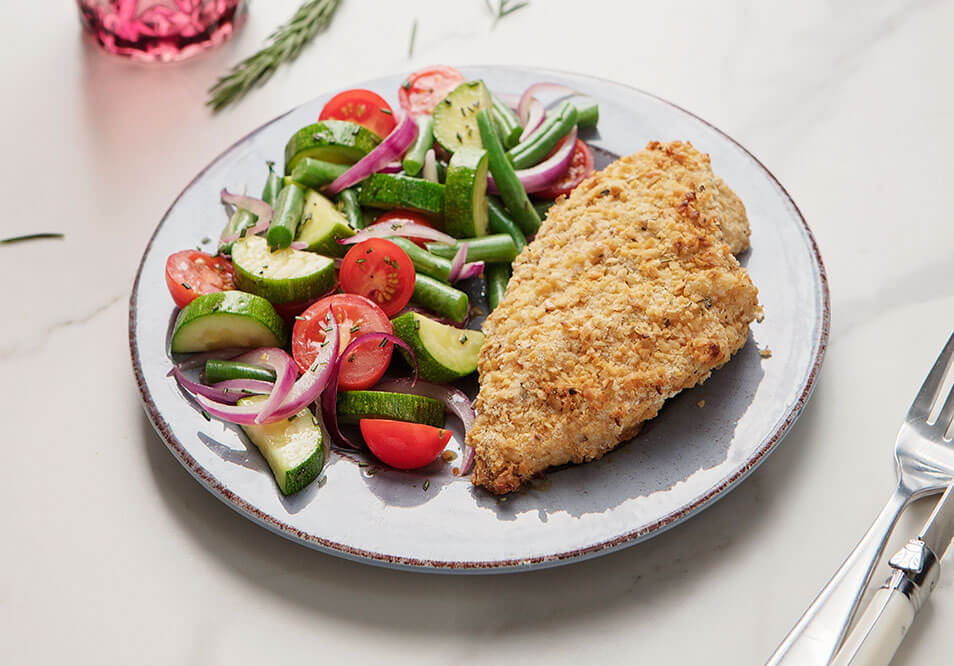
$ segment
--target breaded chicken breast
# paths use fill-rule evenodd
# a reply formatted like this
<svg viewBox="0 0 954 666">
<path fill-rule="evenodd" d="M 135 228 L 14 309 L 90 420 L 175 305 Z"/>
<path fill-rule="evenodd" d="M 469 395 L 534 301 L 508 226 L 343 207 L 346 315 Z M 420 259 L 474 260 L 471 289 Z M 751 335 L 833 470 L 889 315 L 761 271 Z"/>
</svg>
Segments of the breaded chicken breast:
<svg viewBox="0 0 954 666">
<path fill-rule="evenodd" d="M 475 404 L 477 417 L 466 441 L 477 450 L 472 482 L 498 494 L 516 491 L 522 483 L 552 466 L 594 460 L 635 434 L 643 422 L 656 416 L 666 399 L 703 381 L 744 344 L 758 309 L 757 290 L 732 253 L 748 248 L 748 224 L 741 201 L 711 170 L 709 158 L 688 144 L 652 142 L 645 150 L 617 161 L 590 177 L 550 210 L 540 232 L 515 261 L 505 296 L 483 325 L 486 339 L 479 356 L 480 389 Z"/>
</svg>

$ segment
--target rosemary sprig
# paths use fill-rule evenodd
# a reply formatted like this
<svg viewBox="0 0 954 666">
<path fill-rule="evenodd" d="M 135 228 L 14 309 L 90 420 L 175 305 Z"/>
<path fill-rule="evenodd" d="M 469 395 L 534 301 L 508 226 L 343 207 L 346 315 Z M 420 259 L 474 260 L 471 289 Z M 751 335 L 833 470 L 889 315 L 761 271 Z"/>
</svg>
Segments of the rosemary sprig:
<svg viewBox="0 0 954 666">
<path fill-rule="evenodd" d="M 31 234 L 23 235 L 0 239 L 0 244 L 11 244 L 24 241 L 46 239 L 63 239 L 65 236 L 61 233 L 35 233 Z"/>
<path fill-rule="evenodd" d="M 319 32 L 328 26 L 341 0 L 309 0 L 301 5 L 289 22 L 278 27 L 268 38 L 269 44 L 253 55 L 247 58 L 235 66 L 225 75 L 219 78 L 208 91 L 210 96 L 207 104 L 216 112 L 241 98 L 253 87 L 263 85 L 272 75 L 280 64 L 294 60 L 307 42 Z"/>
<path fill-rule="evenodd" d="M 416 39 L 417 30 L 418 26 L 418 20 L 415 18 L 413 22 L 411 31 L 410 36 L 410 40 L 408 52 L 408 57 L 409 59 L 413 57 Z"/>
<path fill-rule="evenodd" d="M 496 0 L 496 3 L 492 0 L 485 0 L 485 3 L 493 18 L 491 29 L 495 28 L 499 20 L 520 9 L 528 5 L 530 0 L 513 3 L 513 0 Z"/>
</svg>

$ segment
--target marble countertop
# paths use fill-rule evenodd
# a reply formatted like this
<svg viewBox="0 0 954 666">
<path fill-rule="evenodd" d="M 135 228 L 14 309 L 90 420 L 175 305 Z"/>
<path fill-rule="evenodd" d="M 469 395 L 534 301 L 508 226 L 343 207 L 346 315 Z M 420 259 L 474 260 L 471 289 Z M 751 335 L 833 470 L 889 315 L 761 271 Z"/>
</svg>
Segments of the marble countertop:
<svg viewBox="0 0 954 666">
<path fill-rule="evenodd" d="M 947 204 L 954 189 L 950 26 L 954 21 L 953 2 L 804 3 L 632 3 L 535 0 L 493 28 L 481 0 L 345 1 L 331 29 L 243 103 L 213 118 L 202 104 L 205 90 L 221 70 L 250 52 L 295 8 L 295 0 L 253 2 L 249 22 L 230 44 L 192 61 L 174 66 L 138 66 L 104 55 L 82 38 L 71 3 L 2 3 L 0 21 L 9 28 L 1 45 L 3 158 L 0 171 L 6 203 L 0 237 L 35 231 L 63 231 L 66 240 L 0 246 L 7 287 L 3 290 L 0 356 L 4 481 L 0 486 L 4 534 L 0 557 L 0 664 L 61 663 L 235 664 L 306 655 L 348 663 L 466 664 L 493 661 L 564 663 L 757 664 L 765 660 L 877 514 L 893 487 L 892 440 L 912 397 L 954 324 L 954 229 Z M 643 544 L 583 563 L 522 574 L 460 578 L 390 571 L 325 556 L 282 539 L 245 520 L 201 488 L 170 455 L 143 414 L 131 370 L 127 342 L 127 299 L 142 250 L 165 209 L 196 172 L 231 143 L 265 121 L 316 94 L 386 74 L 443 62 L 459 64 L 527 64 L 607 77 L 654 93 L 696 113 L 733 136 L 773 171 L 799 205 L 820 246 L 832 289 L 832 336 L 813 399 L 781 447 L 735 491 L 693 519 Z M 954 653 L 954 567 L 949 567 L 897 656 L 896 664 L 946 664 Z M 922 501 L 905 514 L 888 550 L 911 538 L 931 507 Z M 413 56 L 407 50 L 414 16 L 419 24 Z"/>
</svg>

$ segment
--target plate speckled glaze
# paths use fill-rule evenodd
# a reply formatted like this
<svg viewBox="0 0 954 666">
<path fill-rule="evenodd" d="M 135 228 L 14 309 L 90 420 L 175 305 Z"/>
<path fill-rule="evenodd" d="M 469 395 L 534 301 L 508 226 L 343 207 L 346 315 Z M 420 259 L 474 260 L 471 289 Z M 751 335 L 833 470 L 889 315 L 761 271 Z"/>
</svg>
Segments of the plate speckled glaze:
<svg viewBox="0 0 954 666">
<path fill-rule="evenodd" d="M 703 385 L 679 395 L 634 439 L 594 463 L 551 470 L 545 479 L 502 502 L 451 474 L 450 465 L 439 462 L 415 473 L 382 471 L 370 476 L 350 460 L 331 454 L 324 480 L 287 499 L 280 495 L 264 461 L 234 426 L 206 421 L 167 374 L 171 364 L 166 342 L 175 311 L 164 282 L 164 261 L 171 252 L 194 246 L 204 236 L 217 238 L 225 219 L 219 200 L 220 188 L 254 191 L 262 185 L 265 160 L 280 162 L 287 136 L 316 117 L 332 91 L 277 118 L 238 142 L 202 171 L 175 201 L 159 225 L 143 257 L 130 302 L 129 334 L 134 370 L 148 416 L 173 455 L 209 491 L 244 516 L 282 536 L 324 552 L 372 564 L 424 571 L 467 573 L 518 571 L 569 563 L 642 542 L 698 512 L 740 483 L 780 442 L 807 402 L 828 340 L 829 298 L 824 270 L 815 242 L 797 207 L 774 177 L 739 144 L 701 119 L 652 95 L 612 82 L 560 72 L 508 67 L 462 68 L 468 78 L 484 78 L 494 91 L 518 92 L 540 79 L 562 82 L 598 99 L 601 114 L 598 131 L 583 136 L 604 156 L 638 151 L 650 140 L 684 139 L 711 155 L 714 171 L 738 193 L 749 211 L 753 247 L 741 259 L 759 290 L 767 319 L 753 326 L 751 338 L 739 353 Z M 393 100 L 402 78 L 395 76 L 359 84 Z M 764 347 L 772 350 L 770 359 L 759 356 Z"/>
</svg>

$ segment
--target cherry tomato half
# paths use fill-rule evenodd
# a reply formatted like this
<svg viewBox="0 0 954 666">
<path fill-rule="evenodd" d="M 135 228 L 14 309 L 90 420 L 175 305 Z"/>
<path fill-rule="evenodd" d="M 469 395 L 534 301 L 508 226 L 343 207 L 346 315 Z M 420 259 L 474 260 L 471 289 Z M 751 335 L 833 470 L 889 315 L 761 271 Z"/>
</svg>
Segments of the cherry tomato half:
<svg viewBox="0 0 954 666">
<path fill-rule="evenodd" d="M 339 341 L 339 354 L 343 352 L 351 340 L 365 333 L 377 332 L 394 333 L 388 316 L 376 305 L 366 298 L 353 294 L 334 294 L 321 299 L 305 310 L 295 322 L 292 338 L 292 354 L 299 368 L 305 372 L 314 361 L 325 339 L 327 326 L 325 317 L 330 307 L 338 323 Z M 390 363 L 393 347 L 391 343 L 381 346 L 379 340 L 373 340 L 357 347 L 353 352 L 353 359 L 343 359 L 339 376 L 339 390 L 357 390 L 369 388 L 378 382 Z"/>
<path fill-rule="evenodd" d="M 548 189 L 535 193 L 534 196 L 546 199 L 555 199 L 560 196 L 567 195 L 578 185 L 594 171 L 594 158 L 591 149 L 581 140 L 577 139 L 568 169 L 565 174 Z M 554 150 L 560 149 L 558 145 Z"/>
<path fill-rule="evenodd" d="M 231 262 L 221 256 L 213 256 L 197 250 L 183 250 L 169 256 L 166 263 L 165 275 L 168 288 L 177 307 L 183 308 L 200 295 L 234 289 L 233 268 Z"/>
<path fill-rule="evenodd" d="M 348 251 L 342 261 L 339 274 L 339 281 L 343 292 L 362 295 L 372 301 L 389 317 L 398 313 L 409 301 L 415 286 L 415 272 L 412 262 L 404 251 L 388 239 L 372 238 L 356 244 Z"/>
<path fill-rule="evenodd" d="M 425 226 L 433 228 L 434 226 L 433 221 L 421 212 L 402 209 L 395 209 L 387 212 L 379 216 L 374 223 L 389 221 L 408 221 Z M 425 242 L 434 242 L 429 239 L 411 237 L 407 238 L 419 246 L 425 249 Z"/>
<path fill-rule="evenodd" d="M 450 430 L 423 424 L 381 419 L 360 419 L 359 426 L 363 437 L 372 453 L 382 462 L 394 468 L 408 470 L 418 468 L 433 462 L 446 446 L 451 436 Z"/>
<path fill-rule="evenodd" d="M 350 89 L 342 92 L 334 96 L 323 108 L 319 116 L 319 121 L 330 119 L 349 121 L 359 124 L 384 138 L 395 128 L 396 124 L 392 109 L 384 99 L 372 91 L 364 89 Z"/>
<path fill-rule="evenodd" d="M 435 66 L 412 73 L 399 88 L 398 94 L 400 103 L 403 108 L 413 115 L 431 114 L 438 103 L 451 91 L 465 80 L 463 74 L 455 68 L 448 66 Z"/>
</svg>

